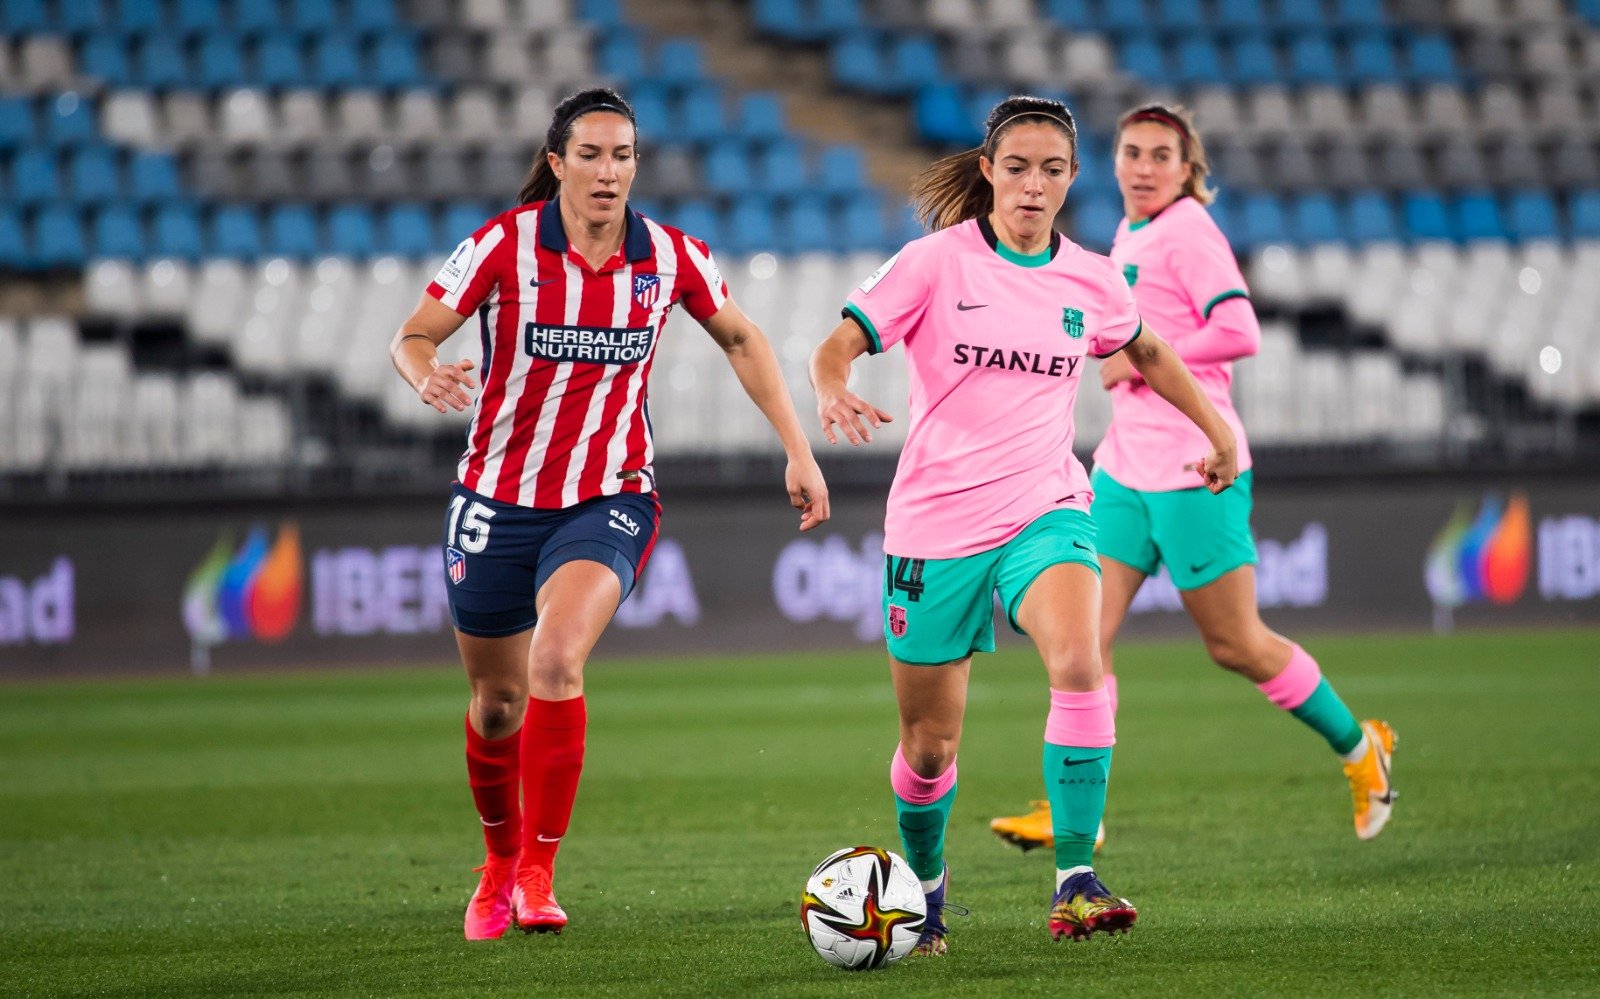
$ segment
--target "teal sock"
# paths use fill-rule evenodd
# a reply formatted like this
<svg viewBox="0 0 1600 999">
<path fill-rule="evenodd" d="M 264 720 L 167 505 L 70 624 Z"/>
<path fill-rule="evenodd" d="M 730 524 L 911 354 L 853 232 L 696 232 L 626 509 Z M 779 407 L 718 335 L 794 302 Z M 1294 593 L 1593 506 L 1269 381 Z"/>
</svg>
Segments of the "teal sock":
<svg viewBox="0 0 1600 999">
<path fill-rule="evenodd" d="M 1348 753 L 1358 745 L 1363 735 L 1360 725 L 1324 676 L 1306 701 L 1291 710 L 1291 714 L 1324 737 L 1337 754 L 1343 755 Z"/>
<path fill-rule="evenodd" d="M 953 784 L 948 792 L 932 803 L 921 805 L 911 803 L 895 794 L 897 819 L 906 860 L 920 881 L 930 881 L 938 878 L 943 869 L 945 833 L 957 789 Z"/>
<path fill-rule="evenodd" d="M 1112 752 L 1111 747 L 1085 748 L 1061 746 L 1045 742 L 1043 754 L 1043 771 L 1047 796 L 1051 806 L 1056 869 L 1065 870 L 1079 866 L 1092 866 L 1094 843 L 1104 811 Z"/>
</svg>

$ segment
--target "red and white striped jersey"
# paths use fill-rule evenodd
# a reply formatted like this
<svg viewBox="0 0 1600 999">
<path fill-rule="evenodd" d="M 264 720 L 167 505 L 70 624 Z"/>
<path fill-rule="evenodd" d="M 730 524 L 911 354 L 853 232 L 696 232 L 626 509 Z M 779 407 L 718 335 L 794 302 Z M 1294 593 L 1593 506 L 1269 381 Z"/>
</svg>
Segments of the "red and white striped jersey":
<svg viewBox="0 0 1600 999">
<path fill-rule="evenodd" d="M 652 431 L 648 409 L 648 382 L 659 338 L 672 307 L 680 301 L 695 320 L 706 323 L 727 301 L 728 291 L 706 243 L 626 209 L 625 236 L 620 250 L 596 271 L 571 247 L 555 201 L 517 207 L 494 218 L 456 248 L 426 292 L 464 316 L 478 313 L 483 346 L 482 380 L 457 477 L 465 487 L 503 502 L 544 509 L 566 508 L 596 496 L 654 491 Z"/>
</svg>

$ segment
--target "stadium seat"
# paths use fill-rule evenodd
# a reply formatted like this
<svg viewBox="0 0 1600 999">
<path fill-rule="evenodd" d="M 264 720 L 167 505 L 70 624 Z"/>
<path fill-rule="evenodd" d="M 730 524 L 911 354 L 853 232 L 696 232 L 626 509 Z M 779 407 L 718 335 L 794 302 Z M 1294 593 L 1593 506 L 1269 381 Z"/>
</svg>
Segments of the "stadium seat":
<svg viewBox="0 0 1600 999">
<path fill-rule="evenodd" d="M 205 250 L 199 215 L 195 209 L 189 206 L 169 204 L 156 211 L 152 228 L 150 248 L 152 256 L 188 261 L 196 260 L 202 256 Z"/>
<path fill-rule="evenodd" d="M 1228 78 L 1223 70 L 1221 58 L 1217 48 L 1207 37 L 1187 38 L 1179 44 L 1176 57 L 1175 78 L 1182 85 L 1197 86 L 1224 82 Z"/>
<path fill-rule="evenodd" d="M 1326 35 L 1318 33 L 1299 35 L 1292 40 L 1288 48 L 1287 69 L 1290 80 L 1302 84 L 1338 84 L 1342 76 L 1337 55 Z"/>
<path fill-rule="evenodd" d="M 1569 202 L 1569 222 L 1568 227 L 1572 238 L 1580 240 L 1600 240 L 1600 189 L 1580 190 L 1572 196 Z"/>
<path fill-rule="evenodd" d="M 165 29 L 167 21 L 161 6 L 148 0 L 112 0 L 112 27 L 121 34 L 152 34 Z"/>
<path fill-rule="evenodd" d="M 628 94 L 642 141 L 655 143 L 664 141 L 675 134 L 669 103 L 664 89 L 657 87 L 641 87 Z"/>
<path fill-rule="evenodd" d="M 752 191 L 755 184 L 750 153 L 743 145 L 727 144 L 712 149 L 705 159 L 705 178 L 708 188 L 713 192 L 726 195 L 739 195 Z"/>
<path fill-rule="evenodd" d="M 1069 195 L 1066 205 L 1071 215 L 1071 234 L 1074 241 L 1090 249 L 1099 251 L 1108 248 L 1123 217 L 1122 206 L 1112 197 L 1089 197 L 1075 199 Z"/>
<path fill-rule="evenodd" d="M 299 260 L 307 259 L 317 254 L 321 248 L 315 217 L 309 208 L 303 205 L 279 204 L 272 208 L 268 217 L 266 247 L 268 254 Z"/>
<path fill-rule="evenodd" d="M 1297 243 L 1304 245 L 1337 241 L 1344 237 L 1344 227 L 1341 223 L 1338 210 L 1331 196 L 1321 192 L 1310 192 L 1295 199 L 1291 229 Z"/>
<path fill-rule="evenodd" d="M 385 215 L 382 236 L 382 247 L 385 252 L 416 258 L 425 258 L 444 249 L 435 237 L 431 215 L 427 208 L 414 204 L 393 205 Z"/>
<path fill-rule="evenodd" d="M 1232 32 L 1257 30 L 1265 24 L 1267 15 L 1261 0 L 1218 0 L 1215 12 L 1215 21 L 1218 26 Z"/>
<path fill-rule="evenodd" d="M 818 168 L 818 187 L 821 192 L 830 195 L 850 195 L 867 189 L 865 159 L 860 148 L 853 145 L 831 145 L 821 152 Z"/>
<path fill-rule="evenodd" d="M 19 268 L 29 261 L 28 243 L 20 212 L 0 199 L 0 269 L 8 269 Z"/>
<path fill-rule="evenodd" d="M 740 199 L 735 203 L 730 216 L 724 242 L 729 251 L 736 253 L 777 252 L 784 249 L 776 213 L 772 201 L 763 195 L 751 195 Z"/>
<path fill-rule="evenodd" d="M 366 258 L 374 255 L 378 246 L 376 229 L 371 211 L 365 207 L 347 204 L 333 208 L 328 215 L 328 247 L 335 254 L 360 258 Z"/>
<path fill-rule="evenodd" d="M 210 252 L 216 256 L 239 259 L 254 259 L 262 254 L 262 242 L 258 219 L 254 211 L 244 206 L 233 205 L 219 208 L 211 218 Z"/>
<path fill-rule="evenodd" d="M 17 154 L 12 161 L 10 183 L 10 201 L 23 206 L 34 205 L 62 197 L 62 189 L 56 157 L 47 150 L 39 148 L 28 148 Z"/>
<path fill-rule="evenodd" d="M 732 125 L 735 134 L 749 141 L 774 141 L 786 135 L 784 107 L 781 95 L 773 91 L 753 91 L 740 96 Z"/>
<path fill-rule="evenodd" d="M 176 161 L 170 154 L 156 152 L 140 151 L 129 154 L 127 196 L 140 203 L 147 205 L 180 198 L 180 188 Z"/>
<path fill-rule="evenodd" d="M 1351 81 L 1357 84 L 1392 83 L 1400 78 L 1400 72 L 1394 49 L 1387 36 L 1380 33 L 1367 33 L 1356 37 L 1350 44 L 1348 55 L 1348 70 Z"/>
<path fill-rule="evenodd" d="M 281 25 L 277 0 L 234 0 L 232 26 L 235 31 L 253 34 L 277 30 Z"/>
<path fill-rule="evenodd" d="M 1181 32 L 1185 34 L 1206 28 L 1209 24 L 1209 20 L 1200 0 L 1157 0 L 1155 7 L 1155 20 L 1167 30 Z"/>
<path fill-rule="evenodd" d="M 330 34 L 317 39 L 313 51 L 313 80 L 324 87 L 349 87 L 361 82 L 363 75 L 360 54 L 355 42 L 351 37 L 341 34 Z"/>
<path fill-rule="evenodd" d="M 1456 238 L 1464 241 L 1504 239 L 1507 234 L 1500 213 L 1499 206 L 1493 194 L 1487 191 L 1475 191 L 1460 195 L 1454 203 L 1453 218 Z"/>
<path fill-rule="evenodd" d="M 109 258 L 123 260 L 141 260 L 145 253 L 144 234 L 143 227 L 135 210 L 124 205 L 111 205 L 96 213 L 93 224 L 93 240 L 94 254 L 97 259 Z"/>
<path fill-rule="evenodd" d="M 1265 194 L 1251 194 L 1244 198 L 1238 222 L 1239 235 L 1235 241 L 1247 248 L 1254 248 L 1269 244 L 1291 242 L 1292 235 L 1282 203 L 1276 196 Z"/>
<path fill-rule="evenodd" d="M 416 85 L 424 81 L 414 41 L 408 37 L 401 35 L 385 35 L 378 40 L 372 50 L 370 79 L 376 86 L 394 88 Z"/>
<path fill-rule="evenodd" d="M 1512 239 L 1520 241 L 1555 240 L 1563 236 L 1554 200 L 1547 191 L 1535 189 L 1515 191 L 1510 197 L 1507 209 L 1507 229 Z"/>
<path fill-rule="evenodd" d="M 574 12 L 577 17 L 591 25 L 604 31 L 615 30 L 623 27 L 628 23 L 619 0 L 577 0 Z"/>
<path fill-rule="evenodd" d="M 287 25 L 299 33 L 310 34 L 330 31 L 338 25 L 335 4 L 327 0 L 288 0 L 287 7 L 288 14 Z M 359 7 L 366 0 L 358 0 L 352 6 Z"/>
<path fill-rule="evenodd" d="M 31 102 L 25 98 L 5 96 L 0 96 L 0 152 L 31 144 L 35 139 L 35 124 Z"/>
<path fill-rule="evenodd" d="M 368 34 L 380 32 L 399 26 L 399 20 L 393 0 L 360 0 L 349 4 L 346 10 L 346 26 L 349 31 L 359 34 Z"/>
<path fill-rule="evenodd" d="M 1296 30 L 1322 30 L 1324 22 L 1321 0 L 1277 0 L 1272 15 L 1273 22 L 1280 28 Z"/>
<path fill-rule="evenodd" d="M 888 241 L 882 202 L 876 192 L 862 192 L 849 197 L 846 201 L 835 225 L 837 250 L 846 250 L 861 247 L 879 248 L 886 247 Z"/>
<path fill-rule="evenodd" d="M 1271 84 L 1279 82 L 1281 78 L 1277 52 L 1273 45 L 1263 37 L 1252 35 L 1245 35 L 1236 42 L 1231 53 L 1232 79 L 1237 83 L 1249 85 Z"/>
<path fill-rule="evenodd" d="M 797 141 L 787 140 L 769 145 L 757 156 L 756 167 L 757 187 L 766 193 L 780 197 L 787 197 L 801 193 L 811 186 L 807 175 L 803 150 Z"/>
<path fill-rule="evenodd" d="M 1388 24 L 1384 10 L 1382 0 L 1332 0 L 1331 20 L 1342 28 L 1383 28 Z"/>
<path fill-rule="evenodd" d="M 173 7 L 172 27 L 184 35 L 209 34 L 223 29 L 222 5 L 214 0 L 175 0 Z"/>
<path fill-rule="evenodd" d="M 913 117 L 917 133 L 925 141 L 936 145 L 965 146 L 975 144 L 971 137 L 978 132 L 977 127 L 969 121 L 960 91 L 954 84 L 942 83 L 921 88 L 916 95 L 913 107 Z"/>
<path fill-rule="evenodd" d="M 780 224 L 781 234 L 781 246 L 786 252 L 795 253 L 819 252 L 833 249 L 836 239 L 827 208 L 816 198 L 804 198 L 797 201 L 784 213 Z"/>
<path fill-rule="evenodd" d="M 1402 218 L 1407 236 L 1415 240 L 1447 240 L 1453 238 L 1452 228 L 1443 199 L 1438 194 L 1427 191 L 1417 191 L 1404 196 L 1402 206 Z"/>
<path fill-rule="evenodd" d="M 78 146 L 97 142 L 99 138 L 98 126 L 93 102 L 69 91 L 59 96 L 49 105 L 44 116 L 47 140 L 57 147 Z"/>
<path fill-rule="evenodd" d="M 1408 77 L 1415 83 L 1453 82 L 1457 77 L 1457 70 L 1449 40 L 1443 36 L 1429 33 L 1414 33 L 1406 36 L 1407 52 L 1406 67 Z"/>
<path fill-rule="evenodd" d="M 713 84 L 702 84 L 685 89 L 678 106 L 674 137 L 685 142 L 708 142 L 727 134 L 724 103 L 721 88 Z"/>
<path fill-rule="evenodd" d="M 55 28 L 69 35 L 82 35 L 108 30 L 110 24 L 100 0 L 56 0 Z"/>
<path fill-rule="evenodd" d="M 651 78 L 670 87 L 686 87 L 703 81 L 706 76 L 700 42 L 682 37 L 663 41 L 655 53 L 655 70 Z"/>
<path fill-rule="evenodd" d="M 1082 32 L 1093 30 L 1099 27 L 1098 12 L 1093 0 L 1044 0 L 1044 12 L 1049 19 L 1066 28 Z"/>
<path fill-rule="evenodd" d="M 82 223 L 76 211 L 63 205 L 52 205 L 40 211 L 34 221 L 33 258 L 44 268 L 82 267 L 88 257 Z"/>
<path fill-rule="evenodd" d="M 444 210 L 440 225 L 445 245 L 453 246 L 461 240 L 471 235 L 487 221 L 494 213 L 487 204 L 464 201 L 451 204 Z"/>
<path fill-rule="evenodd" d="M 1147 34 L 1153 22 L 1144 0 L 1121 0 L 1121 2 L 1103 3 L 1100 8 L 1099 29 L 1121 36 L 1129 36 Z"/>
<path fill-rule="evenodd" d="M 139 46 L 136 76 L 140 87 L 161 89 L 185 86 L 190 82 L 186 55 L 175 37 L 168 35 L 155 35 L 143 40 Z"/>
<path fill-rule="evenodd" d="M 69 160 L 68 172 L 72 198 L 81 205 L 113 200 L 121 196 L 121 184 L 115 154 L 107 147 L 95 146 L 77 150 Z"/>
<path fill-rule="evenodd" d="M 19 36 L 45 31 L 49 26 L 49 19 L 46 12 L 44 0 L 5 0 L 0 6 L 0 30 L 6 34 Z"/>
<path fill-rule="evenodd" d="M 238 85 L 247 79 L 243 47 L 236 37 L 220 34 L 206 34 L 198 47 L 196 63 L 196 82 L 202 88 L 217 89 Z"/>
<path fill-rule="evenodd" d="M 667 214 L 663 220 L 707 243 L 714 252 L 720 247 L 729 244 L 723 226 L 715 209 L 706 202 L 697 200 L 683 203 Z"/>
<path fill-rule="evenodd" d="M 1164 81 L 1170 74 L 1165 54 L 1157 41 L 1151 36 L 1134 36 L 1125 41 L 1119 48 L 1118 59 L 1120 67 L 1127 73 L 1148 81 Z"/>
<path fill-rule="evenodd" d="M 630 33 L 616 33 L 604 39 L 598 49 L 597 67 L 603 76 L 621 80 L 637 80 L 645 76 L 645 64 L 642 50 L 638 41 Z"/>
<path fill-rule="evenodd" d="M 272 34 L 260 38 L 255 49 L 255 80 L 270 87 L 290 87 L 301 83 L 308 77 L 298 36 Z"/>
<path fill-rule="evenodd" d="M 1399 239 L 1401 234 L 1391 201 L 1381 193 L 1369 190 L 1355 193 L 1350 199 L 1346 215 L 1345 236 L 1357 243 L 1389 242 Z"/>
<path fill-rule="evenodd" d="M 938 48 L 933 39 L 923 36 L 909 36 L 897 40 L 892 46 L 889 77 L 892 82 L 893 92 L 901 94 L 912 93 L 921 87 L 938 81 L 944 77 Z"/>
</svg>

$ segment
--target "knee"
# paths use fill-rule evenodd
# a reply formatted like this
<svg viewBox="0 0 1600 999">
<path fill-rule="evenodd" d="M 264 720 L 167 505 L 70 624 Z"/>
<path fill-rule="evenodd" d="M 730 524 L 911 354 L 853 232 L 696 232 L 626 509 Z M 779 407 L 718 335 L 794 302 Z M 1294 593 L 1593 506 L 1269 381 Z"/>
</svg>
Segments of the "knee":
<svg viewBox="0 0 1600 999">
<path fill-rule="evenodd" d="M 1205 636 L 1205 645 L 1209 656 L 1216 665 L 1228 671 L 1249 675 L 1258 672 L 1258 663 L 1261 657 L 1261 650 L 1258 643 L 1251 641 L 1247 636 L 1223 633 Z"/>
<path fill-rule="evenodd" d="M 1100 685 L 1102 656 L 1110 651 L 1088 643 L 1074 642 L 1050 650 L 1044 655 L 1051 688 L 1066 690 L 1091 690 Z"/>
<path fill-rule="evenodd" d="M 503 737 L 519 727 L 525 714 L 528 696 L 526 689 L 506 684 L 480 684 L 473 690 L 473 707 L 479 726 L 486 738 L 494 739 Z"/>
<path fill-rule="evenodd" d="M 532 685 L 535 689 L 535 695 L 545 699 L 566 699 L 581 694 L 583 671 L 586 656 L 583 651 L 574 645 L 560 642 L 538 644 L 534 650 L 532 660 Z"/>
<path fill-rule="evenodd" d="M 902 740 L 902 752 L 908 765 L 920 777 L 928 779 L 938 776 L 946 771 L 955 757 L 959 742 L 959 731 L 946 726 L 924 723 L 906 725 Z"/>
</svg>

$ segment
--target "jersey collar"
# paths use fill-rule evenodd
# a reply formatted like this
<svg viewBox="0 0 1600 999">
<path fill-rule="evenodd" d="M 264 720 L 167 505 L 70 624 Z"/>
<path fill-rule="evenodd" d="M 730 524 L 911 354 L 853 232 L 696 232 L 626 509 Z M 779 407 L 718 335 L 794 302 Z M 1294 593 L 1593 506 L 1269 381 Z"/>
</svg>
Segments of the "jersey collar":
<svg viewBox="0 0 1600 999">
<path fill-rule="evenodd" d="M 1025 267 L 1037 267 L 1042 266 L 1054 258 L 1060 247 L 1062 238 L 1059 232 L 1052 230 L 1049 248 L 1036 254 L 1021 254 L 1011 249 L 1000 242 L 986 216 L 977 216 L 976 221 L 983 237 L 992 250 L 1008 262 Z"/>
<path fill-rule="evenodd" d="M 1161 215 L 1189 196 L 1181 193 L 1178 198 L 1148 217 L 1135 221 L 1129 220 L 1129 232 L 1137 231 L 1152 222 Z"/>
<path fill-rule="evenodd" d="M 625 206 L 625 233 L 623 243 L 618 252 L 599 269 L 601 273 L 621 267 L 624 262 L 635 263 L 649 259 L 653 252 L 653 242 L 643 217 L 629 206 Z M 544 202 L 539 213 L 538 239 L 541 246 L 556 253 L 566 254 L 570 249 L 570 242 L 565 231 L 557 200 Z"/>
</svg>

